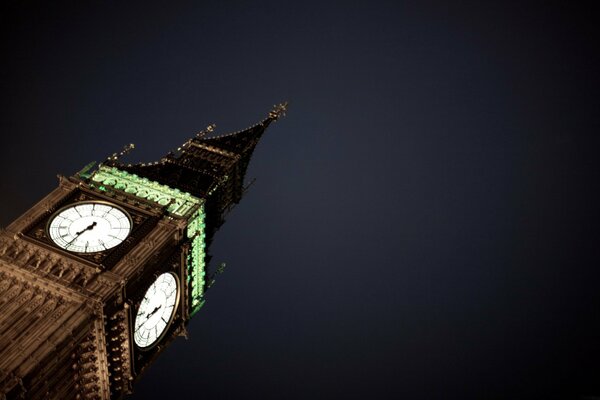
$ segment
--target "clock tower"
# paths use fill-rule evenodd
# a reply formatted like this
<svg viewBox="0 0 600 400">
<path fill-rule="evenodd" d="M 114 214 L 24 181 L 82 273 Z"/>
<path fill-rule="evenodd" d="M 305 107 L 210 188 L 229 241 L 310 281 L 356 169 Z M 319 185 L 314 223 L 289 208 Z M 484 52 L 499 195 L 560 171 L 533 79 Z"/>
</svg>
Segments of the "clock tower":
<svg viewBox="0 0 600 400">
<path fill-rule="evenodd" d="M 90 165 L 72 177 L 59 177 L 59 186 L 0 233 L 0 399 L 120 399 L 132 391 L 133 384 L 160 353 L 178 336 L 187 336 L 187 323 L 203 306 L 206 292 L 212 281 L 207 271 L 210 260 L 208 249 L 215 233 L 223 223 L 227 212 L 240 201 L 246 188 L 244 177 L 254 149 L 267 127 L 285 113 L 286 104 L 280 104 L 273 109 L 264 120 L 245 130 L 218 136 L 213 134 L 214 126 L 209 127 L 157 161 L 143 164 L 125 164 L 120 158 L 134 146 L 110 157 L 98 166 Z"/>
</svg>

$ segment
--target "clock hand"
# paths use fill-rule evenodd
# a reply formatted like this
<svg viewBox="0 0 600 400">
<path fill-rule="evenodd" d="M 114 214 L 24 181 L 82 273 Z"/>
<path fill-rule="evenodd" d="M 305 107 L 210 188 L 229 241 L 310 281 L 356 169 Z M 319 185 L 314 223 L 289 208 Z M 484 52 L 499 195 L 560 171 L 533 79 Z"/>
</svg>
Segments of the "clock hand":
<svg viewBox="0 0 600 400">
<path fill-rule="evenodd" d="M 152 316 L 153 315 L 163 306 L 161 305 L 159 305 L 151 312 L 147 315 L 146 314 L 146 319 L 141 324 L 138 329 L 142 327 Z M 143 312 L 139 314 L 137 315 L 139 316 L 143 314 Z"/>
<path fill-rule="evenodd" d="M 80 235 L 89 230 L 92 230 L 97 224 L 97 222 L 95 221 L 87 227 L 81 231 L 76 233 L 76 237 L 80 236 Z"/>
<path fill-rule="evenodd" d="M 73 239 L 66 244 L 65 249 L 66 249 L 81 235 L 85 232 L 89 230 L 92 230 L 97 224 L 97 222 L 95 221 L 87 227 L 81 231 L 76 233 Z"/>
<path fill-rule="evenodd" d="M 159 310 L 162 306 L 163 305 L 160 305 L 156 307 L 153 311 L 148 314 L 146 320 L 147 320 Z"/>
<path fill-rule="evenodd" d="M 77 239 L 79 235 L 75 234 L 77 235 L 70 241 L 65 245 L 65 249 L 69 249 L 67 248 Z"/>
</svg>

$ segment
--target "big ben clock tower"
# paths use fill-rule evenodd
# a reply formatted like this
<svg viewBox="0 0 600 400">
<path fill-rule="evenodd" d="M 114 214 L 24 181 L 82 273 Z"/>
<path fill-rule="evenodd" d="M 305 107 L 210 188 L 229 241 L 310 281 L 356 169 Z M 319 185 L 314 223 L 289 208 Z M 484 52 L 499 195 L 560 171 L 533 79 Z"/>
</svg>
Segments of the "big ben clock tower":
<svg viewBox="0 0 600 400">
<path fill-rule="evenodd" d="M 188 322 L 204 304 L 206 291 L 210 284 L 207 269 L 210 259 L 207 251 L 214 234 L 222 224 L 228 211 L 241 200 L 244 190 L 244 176 L 254 149 L 267 127 L 284 114 L 287 105 L 281 104 L 273 109 L 264 120 L 248 129 L 216 137 L 211 126 L 156 162 L 141 164 L 126 164 L 121 161 L 122 153 L 113 155 L 96 167 L 89 166 L 71 178 L 60 177 L 58 187 L 6 228 L 0 231 L 0 399 L 108 399 L 121 398 L 132 391 L 133 384 L 175 337 L 185 335 Z"/>
</svg>

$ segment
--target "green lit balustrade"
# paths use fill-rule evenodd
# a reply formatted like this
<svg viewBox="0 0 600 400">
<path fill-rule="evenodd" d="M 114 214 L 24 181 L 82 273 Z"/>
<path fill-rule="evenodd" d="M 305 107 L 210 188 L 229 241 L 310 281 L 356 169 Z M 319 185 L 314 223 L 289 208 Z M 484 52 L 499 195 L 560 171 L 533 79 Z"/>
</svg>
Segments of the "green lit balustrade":
<svg viewBox="0 0 600 400">
<path fill-rule="evenodd" d="M 188 276 L 191 277 L 191 289 L 190 293 L 191 303 L 191 315 L 194 315 L 202 306 L 204 301 L 203 298 L 205 281 L 205 214 L 204 205 L 200 205 L 202 206 L 195 212 L 193 217 L 189 221 L 187 229 L 187 235 L 191 242 L 191 246 L 188 255 Z"/>
<path fill-rule="evenodd" d="M 162 206 L 168 206 L 167 211 L 178 216 L 186 216 L 198 205 L 202 203 L 202 200 L 186 192 L 181 191 L 148 179 L 144 177 L 140 177 L 135 174 L 120 170 L 115 167 L 109 167 L 102 165 L 91 175 L 91 181 L 96 183 L 101 190 L 110 187 L 156 203 Z"/>
</svg>

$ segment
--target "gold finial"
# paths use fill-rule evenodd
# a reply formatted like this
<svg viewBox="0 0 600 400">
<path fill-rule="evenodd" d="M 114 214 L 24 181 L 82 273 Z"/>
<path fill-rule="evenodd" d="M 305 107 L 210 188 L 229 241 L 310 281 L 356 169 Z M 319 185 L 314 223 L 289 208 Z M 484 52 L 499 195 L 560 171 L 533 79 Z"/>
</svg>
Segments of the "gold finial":
<svg viewBox="0 0 600 400">
<path fill-rule="evenodd" d="M 121 156 L 124 155 L 128 154 L 129 152 L 135 148 L 135 144 L 131 143 L 127 145 L 126 145 L 120 154 Z"/>
<path fill-rule="evenodd" d="M 135 148 L 135 145 L 132 143 L 129 144 L 124 146 L 122 151 L 118 153 L 113 153 L 112 156 L 108 157 L 108 160 L 112 160 L 115 161 L 119 159 L 121 157 L 130 153 L 132 151 L 131 150 Z"/>
<path fill-rule="evenodd" d="M 196 134 L 197 137 L 200 138 L 205 136 L 209 133 L 211 133 L 215 130 L 216 126 L 217 125 L 213 123 L 208 126 L 203 130 Z"/>
<path fill-rule="evenodd" d="M 130 153 L 135 147 L 136 146 L 132 143 L 129 144 L 124 146 L 122 151 L 117 154 L 117 158 L 119 158 Z"/>
<path fill-rule="evenodd" d="M 272 120 L 277 120 L 281 117 L 286 115 L 287 107 L 288 106 L 288 102 L 284 102 L 277 105 L 274 105 L 272 110 L 269 113 L 269 118 L 274 119 Z"/>
</svg>

